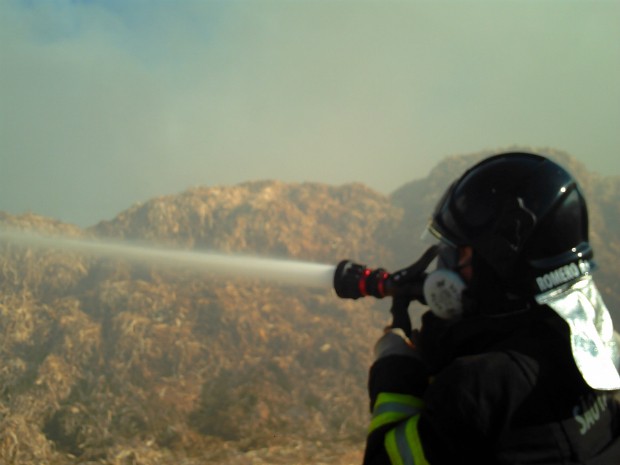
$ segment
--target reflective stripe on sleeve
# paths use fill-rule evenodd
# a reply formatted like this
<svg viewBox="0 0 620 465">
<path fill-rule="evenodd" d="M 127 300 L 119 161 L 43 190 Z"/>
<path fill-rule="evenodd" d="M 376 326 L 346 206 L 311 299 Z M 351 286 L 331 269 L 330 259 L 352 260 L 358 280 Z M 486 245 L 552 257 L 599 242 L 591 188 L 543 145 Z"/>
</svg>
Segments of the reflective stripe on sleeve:
<svg viewBox="0 0 620 465">
<path fill-rule="evenodd" d="M 390 393 L 380 393 L 376 399 L 372 414 L 372 419 L 369 428 L 369 434 L 378 428 L 387 424 L 401 421 L 418 414 L 423 406 L 423 401 L 414 396 L 402 394 Z"/>
<path fill-rule="evenodd" d="M 397 426 L 386 434 L 384 444 L 392 465 L 429 465 L 424 455 L 418 432 L 418 426 L 419 414 L 415 416 Z"/>
</svg>

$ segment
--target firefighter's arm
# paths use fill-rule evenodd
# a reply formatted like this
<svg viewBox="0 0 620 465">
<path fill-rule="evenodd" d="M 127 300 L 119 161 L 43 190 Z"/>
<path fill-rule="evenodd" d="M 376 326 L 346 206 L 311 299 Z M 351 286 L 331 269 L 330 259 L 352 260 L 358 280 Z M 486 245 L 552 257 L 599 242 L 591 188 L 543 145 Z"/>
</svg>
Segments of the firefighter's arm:
<svg viewBox="0 0 620 465">
<path fill-rule="evenodd" d="M 417 430 L 419 416 L 424 404 L 422 398 L 428 383 L 428 370 L 403 330 L 399 328 L 388 328 L 375 346 L 375 361 L 370 370 L 368 387 L 371 405 L 372 418 L 369 427 L 364 461 L 364 465 L 375 465 L 413 463 L 417 465 L 427 464 Z"/>
<path fill-rule="evenodd" d="M 419 260 L 410 267 L 392 275 L 392 285 L 398 288 L 399 292 L 394 292 L 390 311 L 392 315 L 392 325 L 387 328 L 375 347 L 375 361 L 370 370 L 368 387 L 372 417 L 369 427 L 364 461 L 364 465 L 372 465 L 413 463 L 419 465 L 427 464 L 419 437 L 417 427 L 423 405 L 422 397 L 428 384 L 429 372 L 419 353 L 409 338 L 412 332 L 408 309 L 410 303 L 415 300 L 423 301 L 421 288 L 425 275 L 425 270 L 436 255 L 437 251 L 436 247 L 430 247 Z"/>
</svg>

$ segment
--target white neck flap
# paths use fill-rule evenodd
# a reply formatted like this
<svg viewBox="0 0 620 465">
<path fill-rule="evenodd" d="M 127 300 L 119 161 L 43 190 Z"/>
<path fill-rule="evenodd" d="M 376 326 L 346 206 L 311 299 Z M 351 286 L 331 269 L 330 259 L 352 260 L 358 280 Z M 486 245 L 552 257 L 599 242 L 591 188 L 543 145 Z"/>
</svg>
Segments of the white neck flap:
<svg viewBox="0 0 620 465">
<path fill-rule="evenodd" d="M 567 322 L 570 328 L 572 354 L 576 364 L 582 376 L 589 386 L 598 390 L 620 390 L 620 345 L 617 338 L 614 334 L 613 324 L 608 310 L 591 276 L 586 276 L 573 284 L 554 289 L 536 296 L 536 300 L 539 304 L 549 306 L 563 319 Z"/>
</svg>

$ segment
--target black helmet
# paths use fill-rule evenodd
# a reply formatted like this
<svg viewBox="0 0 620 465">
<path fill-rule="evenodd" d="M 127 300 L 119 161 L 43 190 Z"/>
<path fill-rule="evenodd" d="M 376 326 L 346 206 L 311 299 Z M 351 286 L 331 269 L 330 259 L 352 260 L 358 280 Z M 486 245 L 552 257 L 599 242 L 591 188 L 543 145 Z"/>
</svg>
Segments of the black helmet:
<svg viewBox="0 0 620 465">
<path fill-rule="evenodd" d="M 506 288 L 521 295 L 533 295 L 572 281 L 589 272 L 592 253 L 588 240 L 588 214 L 585 200 L 574 178 L 558 164 L 542 156 L 528 153 L 505 153 L 488 158 L 472 167 L 451 185 L 435 209 L 429 229 L 444 241 L 456 246 L 471 245 L 475 256 L 486 264 Z"/>
</svg>

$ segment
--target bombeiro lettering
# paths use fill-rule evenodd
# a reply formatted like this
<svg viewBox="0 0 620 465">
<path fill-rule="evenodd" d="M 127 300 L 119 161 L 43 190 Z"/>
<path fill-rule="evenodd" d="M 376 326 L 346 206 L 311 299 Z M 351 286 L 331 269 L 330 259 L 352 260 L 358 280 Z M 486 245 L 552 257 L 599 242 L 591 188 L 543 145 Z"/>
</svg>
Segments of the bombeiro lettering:
<svg viewBox="0 0 620 465">
<path fill-rule="evenodd" d="M 550 289 L 560 284 L 562 284 L 580 276 L 579 268 L 574 262 L 556 269 L 540 277 L 536 278 L 536 282 L 540 290 L 543 291 Z"/>
<path fill-rule="evenodd" d="M 607 395 L 601 395 L 596 397 L 582 398 L 580 400 L 580 405 L 576 405 L 573 409 L 573 416 L 580 426 L 580 434 L 585 435 L 601 417 L 601 416 L 607 409 L 608 403 L 608 399 Z"/>
</svg>

